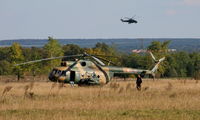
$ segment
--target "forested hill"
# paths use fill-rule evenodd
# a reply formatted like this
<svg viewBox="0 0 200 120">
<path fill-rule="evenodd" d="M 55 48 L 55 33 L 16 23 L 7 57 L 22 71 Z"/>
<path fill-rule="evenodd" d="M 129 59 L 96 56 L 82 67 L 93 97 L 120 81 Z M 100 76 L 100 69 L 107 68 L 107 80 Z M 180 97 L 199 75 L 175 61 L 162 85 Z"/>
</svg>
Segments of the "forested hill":
<svg viewBox="0 0 200 120">
<path fill-rule="evenodd" d="M 178 51 L 186 51 L 191 52 L 196 51 L 200 51 L 200 37 L 199 39 L 189 38 L 157 38 L 149 39 L 151 38 L 137 39 L 129 39 L 123 38 L 125 39 L 119 38 L 121 39 L 58 39 L 61 45 L 70 44 L 75 44 L 80 46 L 81 47 L 94 47 L 97 42 L 109 44 L 107 45 L 113 45 L 119 50 L 125 52 L 129 52 L 133 49 L 139 49 L 144 48 L 144 49 L 153 41 L 159 41 L 164 42 L 162 41 L 170 40 L 171 41 L 169 47 L 171 49 L 175 49 Z M 27 47 L 41 47 L 45 45 L 48 41 L 48 39 L 18 39 L 14 40 L 0 40 L 0 46 L 9 46 L 13 44 L 11 43 L 17 42 L 21 44 L 22 46 Z"/>
</svg>

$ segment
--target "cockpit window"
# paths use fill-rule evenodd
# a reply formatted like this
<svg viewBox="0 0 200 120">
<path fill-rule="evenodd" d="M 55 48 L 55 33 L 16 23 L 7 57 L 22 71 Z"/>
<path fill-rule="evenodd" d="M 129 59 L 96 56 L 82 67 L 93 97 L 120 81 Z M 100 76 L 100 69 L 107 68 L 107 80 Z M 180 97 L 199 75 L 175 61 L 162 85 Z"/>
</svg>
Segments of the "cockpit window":
<svg viewBox="0 0 200 120">
<path fill-rule="evenodd" d="M 52 74 L 56 74 L 57 72 L 57 70 L 55 69 L 53 69 Z"/>
<path fill-rule="evenodd" d="M 66 71 L 59 70 L 55 69 L 53 69 L 52 74 L 56 75 L 57 74 L 60 76 L 66 76 Z"/>
<path fill-rule="evenodd" d="M 61 73 L 62 76 L 66 76 L 66 71 L 62 71 L 62 75 Z"/>
</svg>

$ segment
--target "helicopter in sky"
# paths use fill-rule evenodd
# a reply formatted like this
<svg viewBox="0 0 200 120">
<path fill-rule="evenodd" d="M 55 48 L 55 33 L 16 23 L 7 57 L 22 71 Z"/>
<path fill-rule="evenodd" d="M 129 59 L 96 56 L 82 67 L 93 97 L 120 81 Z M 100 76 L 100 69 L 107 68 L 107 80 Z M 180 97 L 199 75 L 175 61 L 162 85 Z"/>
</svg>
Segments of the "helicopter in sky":
<svg viewBox="0 0 200 120">
<path fill-rule="evenodd" d="M 123 20 L 122 17 L 120 20 L 123 22 L 127 22 L 129 24 L 135 23 L 135 24 L 139 22 L 133 18 L 135 17 L 130 18 L 126 17 L 125 16 Z"/>
<path fill-rule="evenodd" d="M 158 68 L 159 64 L 163 61 L 164 61 L 165 57 L 162 58 L 158 60 L 157 61 L 151 52 L 150 53 L 151 56 L 155 62 L 155 66 L 150 70 L 137 69 L 133 68 L 123 67 L 112 66 L 108 66 L 102 61 L 108 62 L 113 64 L 112 62 L 106 59 L 105 59 L 99 55 L 92 55 L 85 53 L 77 55 L 64 56 L 58 57 L 49 58 L 37 60 L 27 62 L 18 64 L 16 64 L 16 66 L 20 65 L 24 65 L 32 63 L 57 59 L 62 59 L 61 65 L 57 67 L 53 68 L 48 77 L 50 81 L 55 82 L 71 83 L 72 82 L 76 84 L 83 85 L 81 84 L 88 85 L 99 85 L 106 84 L 111 81 L 115 74 L 127 74 L 140 75 L 143 77 L 146 75 L 154 75 L 154 74 Z M 65 60 L 69 58 L 75 58 L 75 61 L 67 61 Z"/>
</svg>

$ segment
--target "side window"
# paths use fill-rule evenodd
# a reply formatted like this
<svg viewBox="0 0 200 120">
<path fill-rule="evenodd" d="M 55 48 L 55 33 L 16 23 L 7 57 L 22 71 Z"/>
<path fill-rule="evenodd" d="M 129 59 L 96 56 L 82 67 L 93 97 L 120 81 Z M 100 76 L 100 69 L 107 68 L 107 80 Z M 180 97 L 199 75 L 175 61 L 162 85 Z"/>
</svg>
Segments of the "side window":
<svg viewBox="0 0 200 120">
<path fill-rule="evenodd" d="M 86 66 L 86 62 L 81 62 L 81 66 L 85 67 Z"/>
</svg>

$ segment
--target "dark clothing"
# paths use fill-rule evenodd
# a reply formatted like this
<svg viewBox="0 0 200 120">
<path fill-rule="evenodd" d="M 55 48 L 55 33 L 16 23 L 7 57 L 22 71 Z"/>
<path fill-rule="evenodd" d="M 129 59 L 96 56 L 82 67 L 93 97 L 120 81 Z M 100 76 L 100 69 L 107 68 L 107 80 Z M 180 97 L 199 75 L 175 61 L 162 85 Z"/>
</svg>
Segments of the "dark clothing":
<svg viewBox="0 0 200 120">
<path fill-rule="evenodd" d="M 136 86 L 137 90 L 141 90 L 142 77 L 141 79 L 141 77 L 137 77 L 136 84 Z"/>
</svg>

